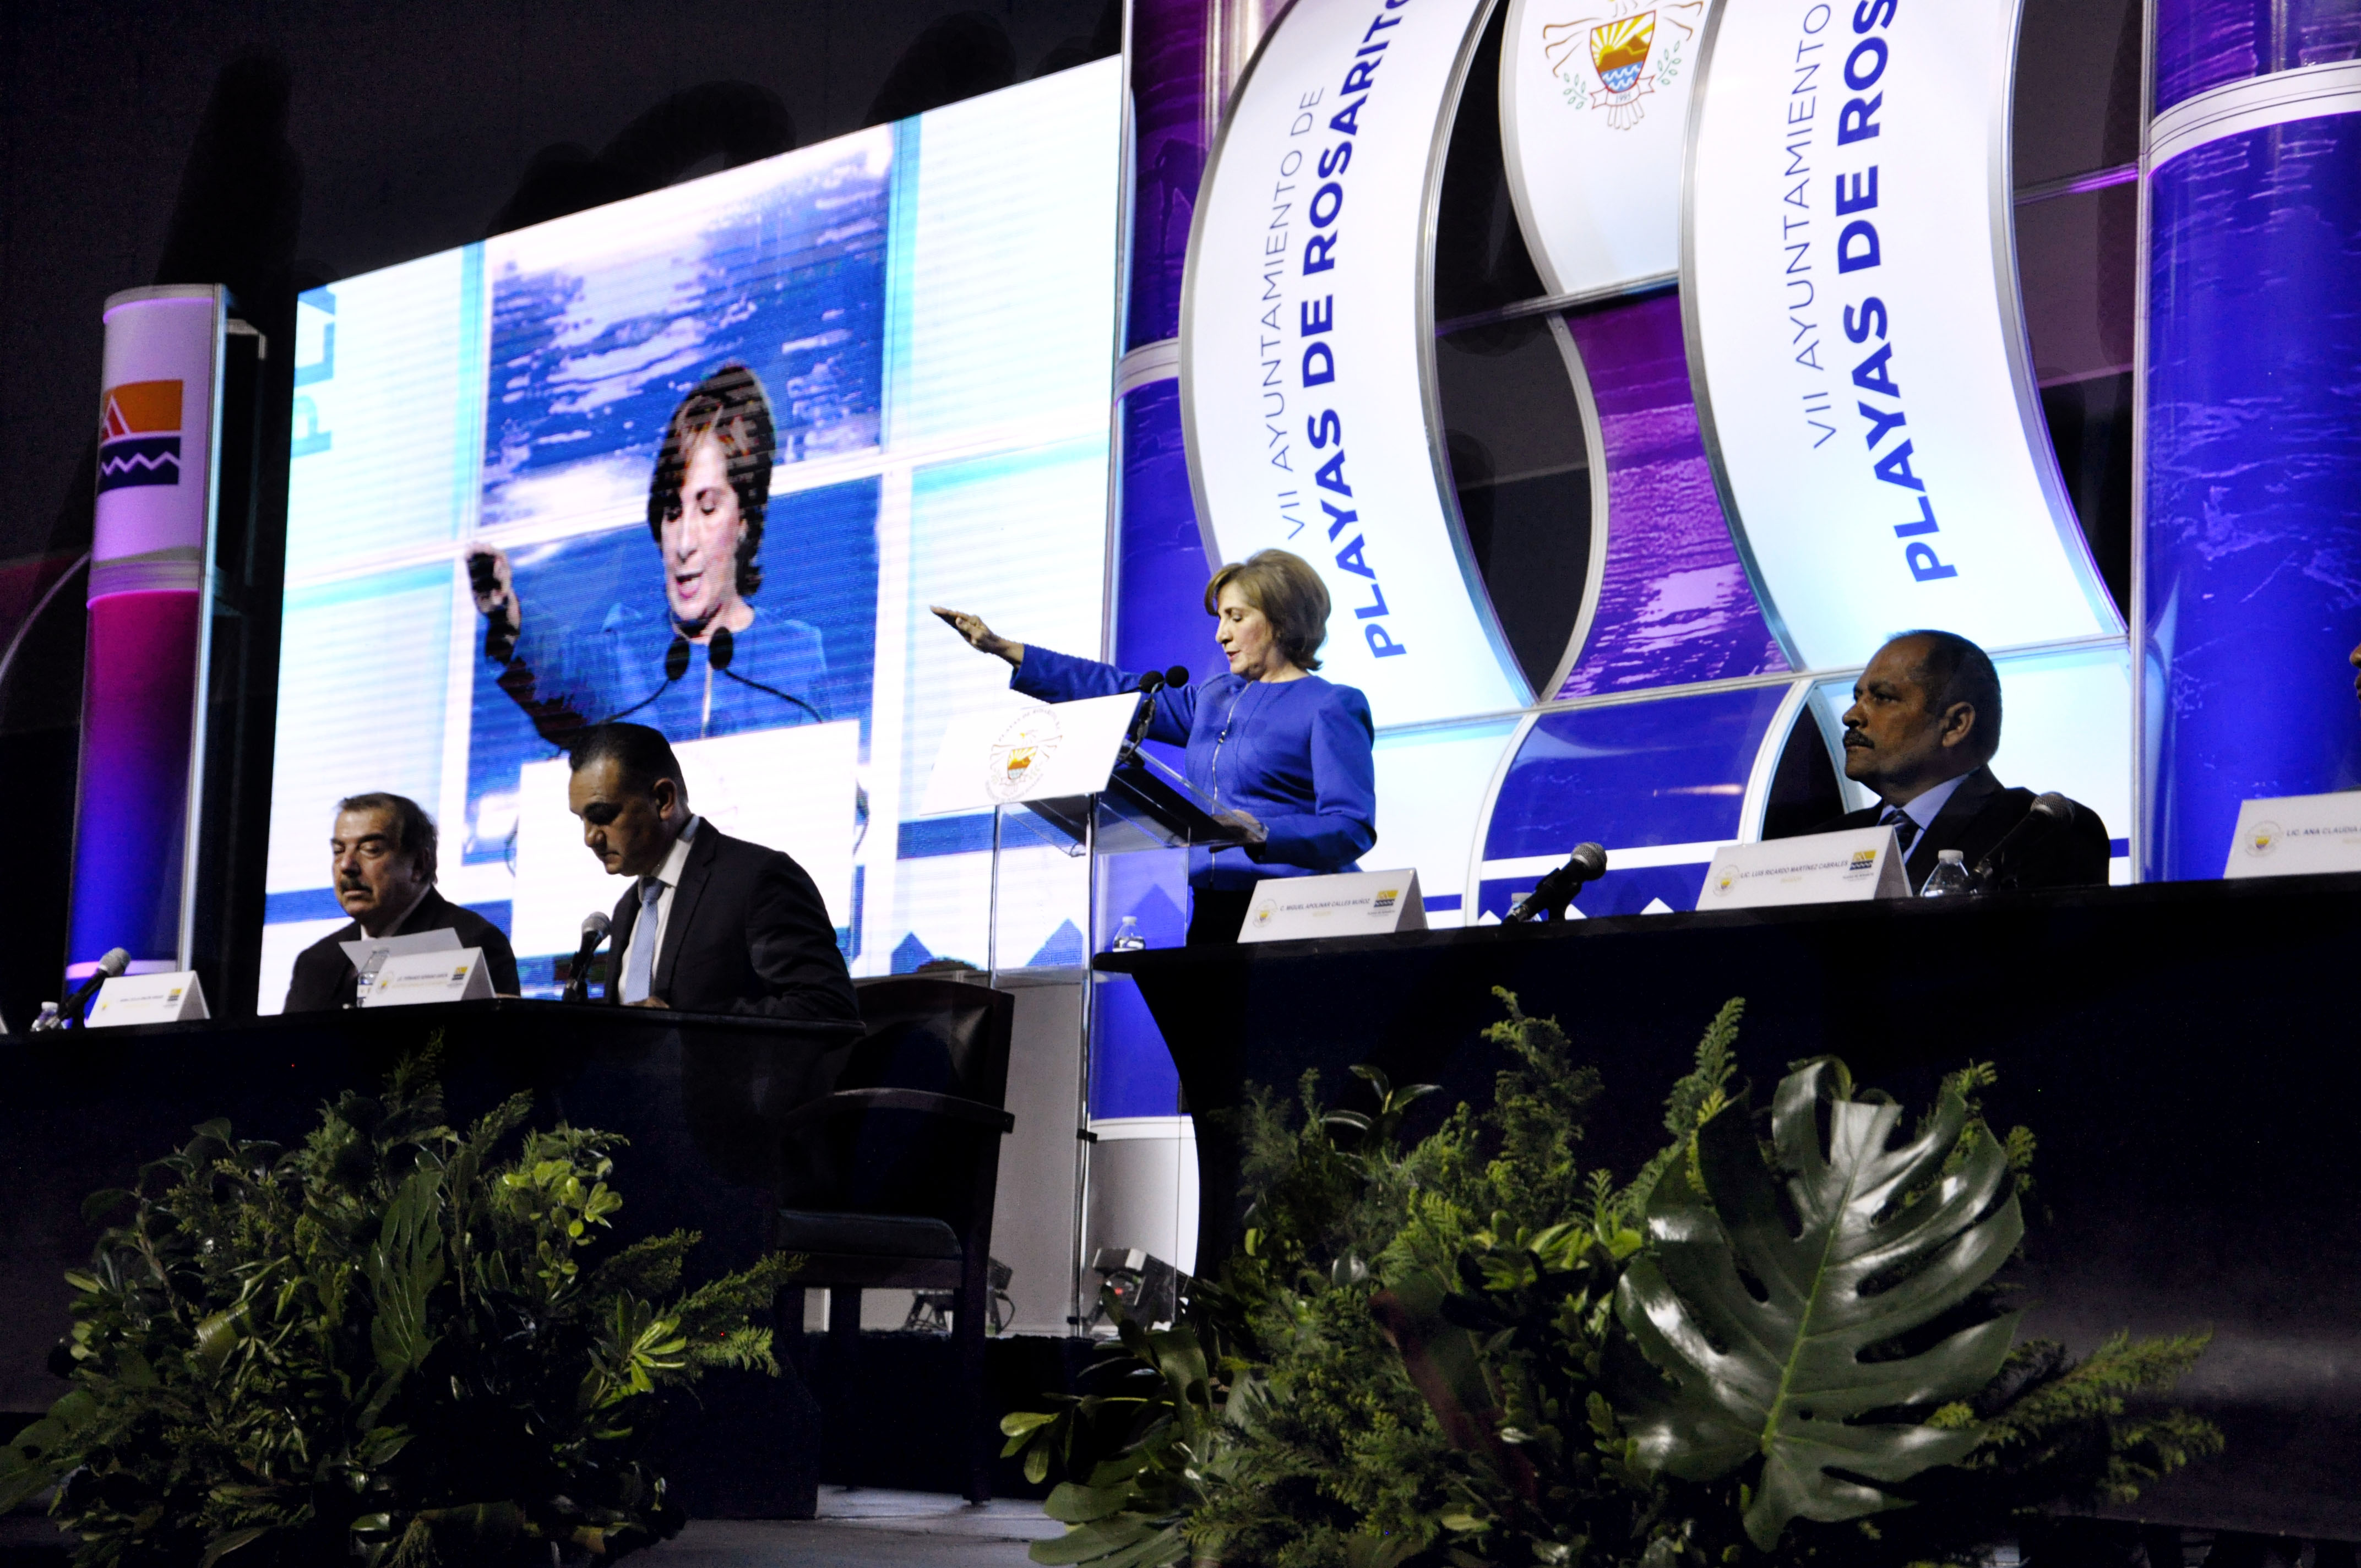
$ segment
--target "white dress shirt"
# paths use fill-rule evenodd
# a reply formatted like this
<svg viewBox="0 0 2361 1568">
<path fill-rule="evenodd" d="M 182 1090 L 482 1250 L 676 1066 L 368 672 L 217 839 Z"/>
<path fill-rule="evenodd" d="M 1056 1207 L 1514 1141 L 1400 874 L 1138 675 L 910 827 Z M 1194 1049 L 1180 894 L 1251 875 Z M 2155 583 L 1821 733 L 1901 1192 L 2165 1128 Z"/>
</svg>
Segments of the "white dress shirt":
<svg viewBox="0 0 2361 1568">
<path fill-rule="evenodd" d="M 663 938 L 677 886 L 684 871 L 693 838 L 702 820 L 692 814 L 674 841 L 663 864 L 652 875 L 663 883 L 653 922 L 642 918 L 635 922 L 622 970 L 618 972 L 617 985 L 621 984 L 620 976 L 630 972 L 630 959 L 644 944 L 651 944 L 650 973 L 652 989 L 654 983 L 655 965 L 661 959 Z M 644 879 L 634 879 L 634 898 L 642 897 Z"/>
</svg>

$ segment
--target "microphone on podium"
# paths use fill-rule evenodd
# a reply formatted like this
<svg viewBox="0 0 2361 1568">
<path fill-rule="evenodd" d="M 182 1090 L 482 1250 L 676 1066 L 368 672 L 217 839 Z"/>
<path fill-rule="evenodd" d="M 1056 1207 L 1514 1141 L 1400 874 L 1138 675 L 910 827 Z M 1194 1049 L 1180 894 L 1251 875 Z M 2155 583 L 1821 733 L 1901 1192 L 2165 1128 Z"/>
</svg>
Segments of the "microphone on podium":
<svg viewBox="0 0 2361 1568">
<path fill-rule="evenodd" d="M 1581 886 L 1602 876 L 1608 868 L 1608 857 L 1601 844 L 1587 841 L 1576 847 L 1565 863 L 1551 872 L 1505 916 L 1503 924 L 1527 923 L 1547 918 L 1563 921 L 1566 910 Z"/>
<path fill-rule="evenodd" d="M 612 922 L 607 913 L 595 910 L 585 917 L 581 925 L 581 942 L 569 968 L 567 984 L 563 994 L 564 1001 L 588 1001 L 590 959 L 609 933 Z"/>
<path fill-rule="evenodd" d="M 2008 853 L 2048 835 L 2056 826 L 2072 819 L 2075 804 L 2061 794 L 2050 792 L 2037 796 L 2028 807 L 2027 813 L 1975 866 L 1972 879 L 1978 890 L 1988 891 L 1997 885 L 1999 870 Z"/>
<path fill-rule="evenodd" d="M 1153 695 L 1161 688 L 1185 686 L 1190 676 L 1186 666 L 1175 665 L 1164 671 L 1150 670 L 1138 676 L 1135 688 L 1141 697 L 1126 742 L 1126 752 L 1135 750 L 1144 740 L 1154 713 Z"/>
<path fill-rule="evenodd" d="M 126 949 L 118 947 L 110 949 L 100 959 L 94 970 L 72 993 L 58 1013 L 36 1023 L 34 1030 L 51 1029 L 80 1026 L 84 1008 L 107 980 L 120 976 L 127 968 L 130 957 Z"/>
</svg>

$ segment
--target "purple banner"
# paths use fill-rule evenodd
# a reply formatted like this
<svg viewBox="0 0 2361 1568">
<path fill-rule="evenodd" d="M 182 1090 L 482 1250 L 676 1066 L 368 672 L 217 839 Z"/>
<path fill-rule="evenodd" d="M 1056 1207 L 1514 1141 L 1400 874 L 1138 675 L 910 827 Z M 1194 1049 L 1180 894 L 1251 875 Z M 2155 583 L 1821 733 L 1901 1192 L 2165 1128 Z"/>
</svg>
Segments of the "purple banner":
<svg viewBox="0 0 2361 1568">
<path fill-rule="evenodd" d="M 1205 68 L 1211 0 L 1135 0 L 1131 20 L 1134 172 L 1132 252 L 1124 351 L 1178 337 L 1181 290 L 1187 246 L 1198 188 L 1208 153 Z"/>
<path fill-rule="evenodd" d="M 192 590 L 111 593 L 91 602 L 68 962 L 82 972 L 115 946 L 127 948 L 135 963 L 170 969 L 177 960 L 198 650 L 199 593 Z"/>
<path fill-rule="evenodd" d="M 1570 676 L 1554 695 L 1562 698 L 1782 672 L 1789 668 L 1761 611 L 1719 504 L 1701 437 L 1689 376 L 1678 293 L 1671 292 L 1566 316 L 1567 324 L 1586 367 L 1599 413 L 1609 489 L 1604 574 L 1587 641 Z"/>
<path fill-rule="evenodd" d="M 2361 783 L 2361 721 L 2345 657 L 2361 636 L 2361 114 L 2310 119 L 2232 135 L 2170 159 L 2152 175 L 2145 585 L 2147 815 L 2141 857 L 2144 880 L 2219 876 L 2243 799 L 2351 789 Z"/>
</svg>

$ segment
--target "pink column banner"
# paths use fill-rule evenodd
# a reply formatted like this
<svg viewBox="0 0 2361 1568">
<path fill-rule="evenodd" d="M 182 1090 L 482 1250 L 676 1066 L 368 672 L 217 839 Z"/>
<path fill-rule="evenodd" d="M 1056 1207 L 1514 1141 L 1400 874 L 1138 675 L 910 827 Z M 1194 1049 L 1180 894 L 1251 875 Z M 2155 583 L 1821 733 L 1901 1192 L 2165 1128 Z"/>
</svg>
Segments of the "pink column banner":
<svg viewBox="0 0 2361 1568">
<path fill-rule="evenodd" d="M 133 973 L 183 968 L 190 943 L 188 881 L 203 740 L 200 703 L 210 615 L 209 581 L 225 293 L 214 286 L 174 286 L 128 291 L 108 300 L 90 598 L 91 610 L 67 962 L 69 979 L 86 977 L 108 948 L 127 948 Z"/>
</svg>

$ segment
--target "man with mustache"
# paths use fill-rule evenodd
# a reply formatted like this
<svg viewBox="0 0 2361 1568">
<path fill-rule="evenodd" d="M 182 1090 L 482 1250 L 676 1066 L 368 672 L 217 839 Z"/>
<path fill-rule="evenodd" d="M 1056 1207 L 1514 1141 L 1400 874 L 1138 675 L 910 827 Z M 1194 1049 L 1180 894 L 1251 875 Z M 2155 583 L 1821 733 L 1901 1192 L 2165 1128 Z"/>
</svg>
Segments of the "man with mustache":
<svg viewBox="0 0 2361 1568">
<path fill-rule="evenodd" d="M 1883 825 L 1894 827 L 1913 893 L 1919 891 L 1945 850 L 1958 850 L 1971 871 L 2026 817 L 2036 797 L 2032 790 L 2003 787 L 1988 765 L 2000 745 L 2003 695 L 1991 658 L 1976 644 L 1951 632 L 1922 630 L 1902 633 L 1883 645 L 1854 685 L 1854 702 L 1842 716 L 1845 774 L 1877 795 L 1881 803 L 1817 826 L 1813 832 L 1829 832 Z M 2111 852 L 2108 831 L 2094 811 L 2070 802 L 2070 819 L 2044 828 L 2037 825 L 2014 845 L 1997 871 L 2002 885 L 2030 889 L 2106 883 Z"/>
<path fill-rule="evenodd" d="M 355 795 L 339 802 L 331 841 L 333 883 L 339 904 L 354 921 L 305 949 L 297 959 L 283 1010 L 291 1013 L 350 1008 L 356 1000 L 357 973 L 340 946 L 349 941 L 448 928 L 456 932 L 460 948 L 480 948 L 496 993 L 513 996 L 520 991 L 516 962 L 509 942 L 499 928 L 473 911 L 448 902 L 435 890 L 437 828 L 423 808 L 407 797 L 382 792 Z"/>
</svg>

